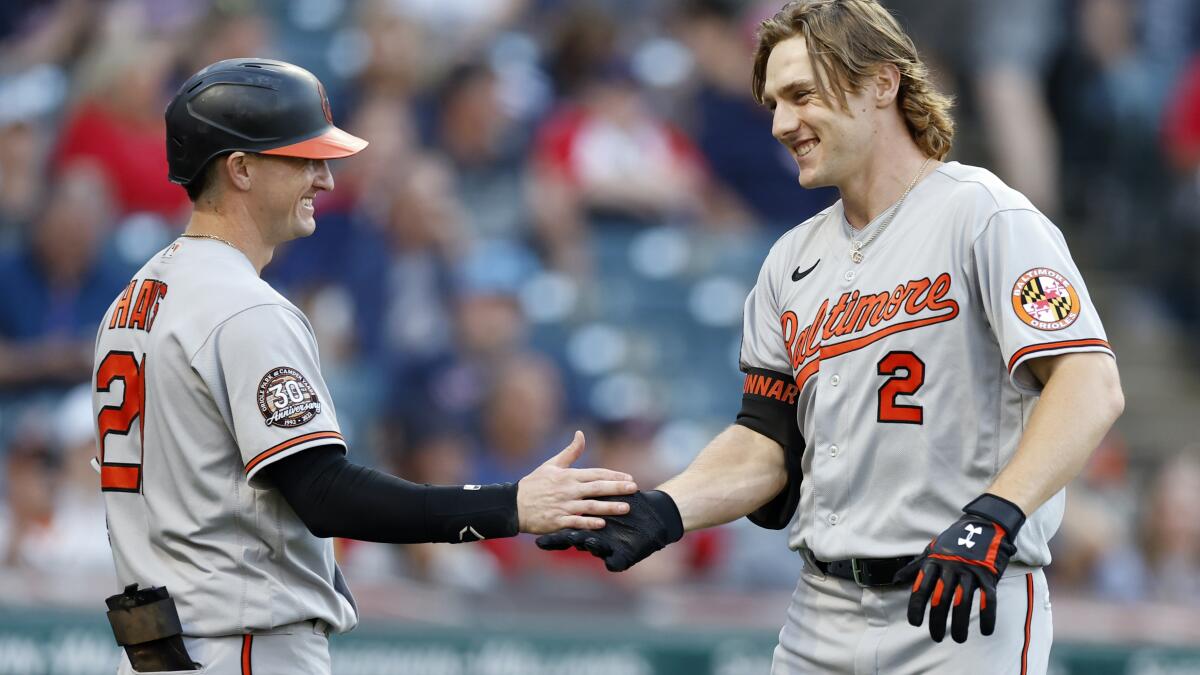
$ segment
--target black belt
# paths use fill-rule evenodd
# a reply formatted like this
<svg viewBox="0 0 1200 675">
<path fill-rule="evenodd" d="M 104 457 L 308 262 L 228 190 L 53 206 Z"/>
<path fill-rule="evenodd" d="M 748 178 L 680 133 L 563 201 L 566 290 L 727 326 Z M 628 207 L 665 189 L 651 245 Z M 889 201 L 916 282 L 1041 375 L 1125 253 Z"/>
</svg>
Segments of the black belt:
<svg viewBox="0 0 1200 675">
<path fill-rule="evenodd" d="M 894 578 L 896 573 L 913 560 L 913 556 L 892 558 L 870 559 L 856 558 L 826 562 L 811 558 L 818 570 L 825 575 L 829 575 L 853 581 L 864 587 L 874 587 L 889 586 L 895 584 Z"/>
</svg>

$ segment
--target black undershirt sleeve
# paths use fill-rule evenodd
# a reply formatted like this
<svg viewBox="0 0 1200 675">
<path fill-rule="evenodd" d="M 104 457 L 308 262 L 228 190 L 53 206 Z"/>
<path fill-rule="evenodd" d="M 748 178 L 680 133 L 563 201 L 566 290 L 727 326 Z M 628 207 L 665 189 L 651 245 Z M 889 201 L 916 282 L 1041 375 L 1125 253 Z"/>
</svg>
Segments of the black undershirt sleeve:
<svg viewBox="0 0 1200 675">
<path fill-rule="evenodd" d="M 514 536 L 519 532 L 516 502 L 517 484 L 473 486 L 435 486 L 418 484 L 348 461 L 341 447 L 329 445 L 303 451 L 274 462 L 261 470 L 266 480 L 279 491 L 309 530 L 318 537 L 338 537 L 385 543 L 459 542 Z"/>
</svg>

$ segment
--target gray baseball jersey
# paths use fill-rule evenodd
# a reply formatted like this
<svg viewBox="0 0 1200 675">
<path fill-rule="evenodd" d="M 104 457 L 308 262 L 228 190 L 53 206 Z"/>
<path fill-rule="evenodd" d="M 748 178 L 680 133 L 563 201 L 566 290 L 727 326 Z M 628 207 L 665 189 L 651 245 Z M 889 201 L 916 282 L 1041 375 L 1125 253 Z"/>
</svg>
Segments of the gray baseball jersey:
<svg viewBox="0 0 1200 675">
<path fill-rule="evenodd" d="M 798 389 L 797 420 L 807 444 L 801 463 L 804 473 L 799 507 L 790 531 L 790 547 L 806 547 L 821 560 L 913 556 L 961 515 L 961 507 L 985 490 L 1013 455 L 1041 388 L 1026 364 L 1032 358 L 1081 351 L 1111 353 L 1101 323 L 1060 231 L 1023 196 L 983 169 L 948 162 L 916 185 L 888 228 L 864 250 L 861 264 L 851 261 L 852 240 L 869 238 L 887 212 L 858 233 L 847 224 L 841 201 L 785 234 L 773 247 L 746 302 L 741 366 L 793 374 Z M 1016 540 L 1018 561 L 1041 566 L 1051 561 L 1047 543 L 1060 524 L 1065 497 L 1061 491 L 1031 515 Z"/>
<path fill-rule="evenodd" d="M 265 489 L 255 477 L 269 463 L 319 445 L 344 445 L 329 394 L 321 377 L 317 348 L 311 327 L 302 313 L 263 281 L 244 254 L 219 241 L 180 238 L 149 261 L 108 310 L 97 335 L 93 407 L 97 417 L 100 461 L 110 540 L 120 585 L 165 586 L 175 599 L 186 636 L 222 636 L 261 630 L 318 618 L 337 632 L 349 630 L 358 622 L 354 604 L 335 563 L 331 540 L 314 537 L 277 491 Z"/>
</svg>

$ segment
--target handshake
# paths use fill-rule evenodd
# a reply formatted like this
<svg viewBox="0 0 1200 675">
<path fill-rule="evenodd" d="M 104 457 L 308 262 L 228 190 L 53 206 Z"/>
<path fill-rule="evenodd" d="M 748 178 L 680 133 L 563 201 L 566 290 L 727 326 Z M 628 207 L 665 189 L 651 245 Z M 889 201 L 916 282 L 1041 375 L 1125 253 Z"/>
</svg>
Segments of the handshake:
<svg viewBox="0 0 1200 675">
<path fill-rule="evenodd" d="M 622 571 L 682 537 L 684 529 L 679 510 L 671 497 L 662 491 L 638 491 L 630 476 L 605 469 L 569 469 L 570 465 L 583 453 L 583 435 L 578 431 L 572 444 L 518 483 L 518 515 L 521 531 L 541 534 L 535 543 L 544 550 L 562 550 L 570 548 L 588 552 L 604 560 L 607 570 L 615 572 Z"/>
</svg>

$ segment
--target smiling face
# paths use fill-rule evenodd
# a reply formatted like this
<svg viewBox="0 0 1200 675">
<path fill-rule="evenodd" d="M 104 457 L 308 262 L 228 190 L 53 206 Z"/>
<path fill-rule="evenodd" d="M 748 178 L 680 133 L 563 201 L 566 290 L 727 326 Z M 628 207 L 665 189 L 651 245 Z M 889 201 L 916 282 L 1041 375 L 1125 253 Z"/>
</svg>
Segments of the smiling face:
<svg viewBox="0 0 1200 675">
<path fill-rule="evenodd" d="M 799 183 L 806 188 L 843 185 L 866 165 L 878 135 L 875 100 L 865 90 L 847 91 L 845 109 L 836 98 L 820 96 L 812 62 L 804 37 L 796 36 L 781 41 L 773 47 L 766 64 L 762 101 L 773 114 L 772 134 L 786 147 L 799 167 Z M 823 79 L 828 87 L 840 86 L 827 75 Z"/>
<path fill-rule="evenodd" d="M 254 170 L 252 207 L 256 221 L 264 228 L 263 237 L 266 242 L 272 245 L 311 235 L 316 229 L 313 200 L 317 193 L 324 190 L 331 191 L 334 187 L 334 181 L 326 160 L 322 160 L 262 155 L 255 155 L 253 162 Z"/>
</svg>

